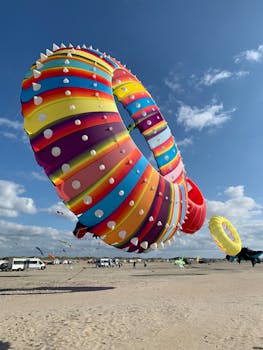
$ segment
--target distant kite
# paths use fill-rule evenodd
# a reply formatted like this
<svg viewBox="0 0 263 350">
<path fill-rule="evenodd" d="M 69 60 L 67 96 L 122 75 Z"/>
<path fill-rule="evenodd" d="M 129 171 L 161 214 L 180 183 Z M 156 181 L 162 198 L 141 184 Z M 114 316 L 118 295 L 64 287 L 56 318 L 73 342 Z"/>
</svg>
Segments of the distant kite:
<svg viewBox="0 0 263 350">
<path fill-rule="evenodd" d="M 180 268 L 184 268 L 185 262 L 183 257 L 175 260 L 175 264 L 179 266 Z"/>
<path fill-rule="evenodd" d="M 73 246 L 72 245 L 71 243 L 63 240 L 58 240 L 59 242 L 69 247 Z"/>
<path fill-rule="evenodd" d="M 241 261 L 251 261 L 253 267 L 254 267 L 256 263 L 261 263 L 260 257 L 263 252 L 263 251 L 259 250 L 260 251 L 255 251 L 245 247 L 243 247 L 239 253 L 235 256 L 231 256 L 227 255 L 226 258 L 229 262 L 232 262 L 236 260 L 240 264 Z"/>
<path fill-rule="evenodd" d="M 238 233 L 235 228 L 230 221 L 225 218 L 221 216 L 215 216 L 210 219 L 209 224 L 210 233 L 220 249 L 227 254 L 233 256 L 237 255 L 241 250 L 242 247 L 241 240 Z"/>
<path fill-rule="evenodd" d="M 35 248 L 42 254 L 40 255 L 44 255 L 43 251 L 37 246 Z"/>
</svg>

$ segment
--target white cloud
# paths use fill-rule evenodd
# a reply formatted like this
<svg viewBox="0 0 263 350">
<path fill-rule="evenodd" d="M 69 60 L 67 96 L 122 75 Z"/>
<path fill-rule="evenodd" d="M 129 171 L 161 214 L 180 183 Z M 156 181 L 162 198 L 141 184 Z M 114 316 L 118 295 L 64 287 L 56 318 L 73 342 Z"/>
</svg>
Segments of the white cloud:
<svg viewBox="0 0 263 350">
<path fill-rule="evenodd" d="M 223 70 L 221 71 L 217 69 L 211 69 L 206 72 L 201 80 L 201 84 L 208 86 L 212 85 L 218 82 L 226 79 L 232 77 L 233 73 L 229 72 L 231 71 Z"/>
<path fill-rule="evenodd" d="M 236 56 L 234 58 L 235 63 L 238 63 L 245 60 L 245 61 L 254 62 L 261 62 L 263 57 L 263 45 L 259 45 L 257 49 L 245 50 Z"/>
<path fill-rule="evenodd" d="M 179 109 L 178 114 L 177 122 L 182 125 L 186 128 L 186 130 L 192 129 L 196 129 L 201 130 L 208 127 L 219 126 L 223 124 L 230 119 L 231 115 L 235 110 L 235 109 L 228 111 L 224 111 L 223 103 L 217 104 L 208 105 L 203 108 L 191 107 L 187 105 L 181 105 Z"/>
<path fill-rule="evenodd" d="M 19 122 L 15 121 L 5 118 L 0 118 L 0 126 L 2 126 L 16 130 L 23 130 L 23 124 Z"/>
<path fill-rule="evenodd" d="M 239 185 L 237 186 L 230 186 L 224 191 L 225 195 L 226 195 L 231 198 L 242 198 L 244 195 L 244 186 Z"/>
<path fill-rule="evenodd" d="M 31 256 L 40 253 L 35 250 L 36 245 L 42 248 L 46 256 L 56 245 L 58 240 L 61 239 L 67 240 L 69 236 L 72 237 L 72 234 L 68 232 L 67 233 L 63 232 L 51 227 L 44 227 L 32 225 L 23 225 L 18 223 L 10 222 L 4 220 L 0 220 L 0 239 L 5 241 L 5 247 L 1 243 L 0 250 L 0 256 L 17 255 L 27 255 Z"/>
<path fill-rule="evenodd" d="M 245 195 L 244 186 L 238 185 L 240 186 L 230 186 L 225 189 L 224 193 L 227 198 L 225 201 L 206 200 L 207 210 L 207 219 L 219 215 L 227 218 L 235 227 L 242 241 L 242 246 L 247 246 L 252 249 L 262 249 L 263 245 L 263 229 L 262 206 L 256 202 L 253 198 Z"/>
<path fill-rule="evenodd" d="M 194 256 L 199 255 L 205 257 L 219 257 L 223 258 L 225 255 L 217 246 L 213 240 L 208 227 L 208 221 L 211 217 L 220 215 L 226 217 L 235 227 L 242 241 L 242 246 L 247 246 L 252 249 L 262 249 L 263 245 L 263 230 L 262 207 L 252 198 L 246 195 L 245 194 L 244 186 L 241 185 L 237 186 L 230 186 L 225 189 L 224 194 L 227 199 L 220 201 L 206 200 L 207 212 L 206 220 L 202 228 L 193 235 L 186 235 L 183 233 L 177 238 L 174 244 L 168 251 L 176 250 L 178 256 L 182 255 L 195 257 Z"/>
<path fill-rule="evenodd" d="M 164 81 L 165 85 L 169 87 L 173 92 L 182 92 L 184 90 L 181 85 L 179 76 L 175 74 L 175 73 L 171 71 L 169 74 L 169 76 L 164 79 Z"/>
<path fill-rule="evenodd" d="M 15 133 L 7 132 L 0 132 L 1 135 L 6 138 L 15 140 L 17 139 L 17 135 Z"/>
<path fill-rule="evenodd" d="M 35 247 L 39 246 L 47 256 L 48 252 L 57 255 L 64 255 L 63 248 L 59 241 L 62 240 L 72 243 L 72 248 L 66 248 L 66 254 L 77 256 L 124 256 L 131 257 L 132 255 L 112 247 L 106 245 L 99 239 L 95 239 L 88 233 L 83 240 L 76 240 L 71 232 L 72 226 L 68 231 L 64 231 L 48 226 L 24 225 L 17 223 L 0 220 L 0 256 L 15 255 L 27 255 L 29 256 L 39 254 Z M 224 192 L 225 199 L 220 201 L 210 200 L 206 200 L 207 208 L 207 219 L 209 219 L 213 216 L 220 215 L 224 216 L 232 222 L 236 228 L 241 238 L 243 245 L 253 249 L 261 249 L 263 245 L 263 230 L 262 207 L 252 198 L 246 195 L 244 186 L 240 185 L 227 187 Z M 187 235 L 182 233 L 170 247 L 168 245 L 163 249 L 141 256 L 148 257 L 167 257 L 182 256 L 222 257 L 226 256 L 218 248 L 214 242 L 209 232 L 207 220 L 202 229 L 194 235 Z M 6 181 L 0 181 L 0 194 L 6 187 L 13 197 L 19 199 L 24 190 L 22 186 Z M 59 202 L 45 211 L 59 215 L 57 211 L 62 212 L 61 218 L 67 217 L 67 209 L 62 202 Z M 10 195 L 0 196 L 0 204 L 10 199 Z M 12 208 L 17 208 L 14 204 Z M 73 215 L 70 211 L 68 215 Z"/>
<path fill-rule="evenodd" d="M 227 70 L 211 69 L 209 69 L 204 75 L 201 79 L 201 80 L 199 84 L 201 85 L 210 86 L 215 84 L 219 82 L 227 79 L 236 77 L 237 78 L 241 78 L 246 76 L 250 73 L 247 71 L 245 71 L 231 72 Z"/>
<path fill-rule="evenodd" d="M 48 177 L 46 175 L 38 173 L 33 171 L 31 174 L 32 174 L 32 177 L 40 181 L 47 181 L 48 179 Z"/>
<path fill-rule="evenodd" d="M 47 209 L 42 210 L 45 211 L 46 211 L 54 215 L 70 220 L 71 222 L 75 222 L 77 219 L 76 215 L 71 212 L 62 202 L 58 202 Z"/>
<path fill-rule="evenodd" d="M 23 197 L 20 196 L 26 191 L 23 186 L 10 181 L 0 180 L 0 216 L 9 217 L 17 217 L 19 214 L 21 212 L 29 214 L 34 214 L 38 211 L 35 206 L 33 198 Z"/>
<path fill-rule="evenodd" d="M 248 71 L 239 71 L 235 73 L 235 74 L 237 78 L 241 78 L 246 76 L 250 74 L 250 72 Z"/>
<path fill-rule="evenodd" d="M 1 136 L 6 138 L 10 140 L 21 141 L 21 139 L 24 143 L 24 137 L 23 123 L 22 123 L 12 120 L 5 118 L 0 118 L 0 125 L 1 129 L 0 134 Z M 23 133 L 21 136 L 22 131 Z"/>
<path fill-rule="evenodd" d="M 238 185 L 240 186 L 231 186 L 227 188 L 224 192 L 225 196 L 229 198 L 225 201 L 213 201 L 207 200 L 207 218 L 210 218 L 216 215 L 224 216 L 235 222 L 239 223 L 253 218 L 257 215 L 262 214 L 262 207 L 258 204 L 257 204 L 253 198 L 249 197 L 244 194 L 244 186 Z"/>
<path fill-rule="evenodd" d="M 94 239 L 91 234 L 87 234 L 83 239 L 76 239 L 71 231 L 63 231 L 52 227 L 46 226 L 24 225 L 3 220 L 0 220 L 0 257 L 17 255 L 18 256 L 28 256 L 39 255 L 39 251 L 36 248 L 36 246 L 40 247 L 46 257 L 50 253 L 56 256 L 66 255 L 73 256 L 109 256 L 113 257 L 118 255 L 122 251 L 107 245 L 99 239 Z M 60 240 L 66 241 L 71 244 L 71 248 L 61 243 Z M 130 256 L 128 253 L 122 255 Z"/>
<path fill-rule="evenodd" d="M 177 142 L 177 145 L 180 147 L 187 147 L 193 144 L 193 138 L 191 137 L 188 137 L 184 138 L 184 139 Z"/>
<path fill-rule="evenodd" d="M 27 237 L 30 239 L 34 237 L 40 237 L 47 236 L 51 239 L 58 239 L 60 238 L 60 234 L 58 230 L 50 227 L 44 227 L 33 225 L 25 225 L 13 222 L 11 222 L 4 220 L 0 220 L 0 233 L 2 237 L 2 235 L 7 239 L 24 239 L 22 238 Z"/>
</svg>

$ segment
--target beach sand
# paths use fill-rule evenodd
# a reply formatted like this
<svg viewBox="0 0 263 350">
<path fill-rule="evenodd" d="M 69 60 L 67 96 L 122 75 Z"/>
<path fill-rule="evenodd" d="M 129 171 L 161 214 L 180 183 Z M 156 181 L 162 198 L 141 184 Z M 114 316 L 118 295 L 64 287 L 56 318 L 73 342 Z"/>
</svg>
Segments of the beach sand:
<svg viewBox="0 0 263 350">
<path fill-rule="evenodd" d="M 133 268 L 132 264 L 125 263 L 121 268 L 96 268 L 92 265 L 82 262 L 69 267 L 69 265 L 49 266 L 43 271 L 0 272 L 0 350 L 12 349 L 21 350 L 70 350 L 74 349 L 107 350 L 166 350 L 247 349 L 263 349 L 263 264 L 258 264 L 253 268 L 249 262 L 235 263 L 222 262 L 186 265 L 185 269 L 181 269 L 169 262 L 151 263 L 145 268 L 142 263 Z"/>
</svg>

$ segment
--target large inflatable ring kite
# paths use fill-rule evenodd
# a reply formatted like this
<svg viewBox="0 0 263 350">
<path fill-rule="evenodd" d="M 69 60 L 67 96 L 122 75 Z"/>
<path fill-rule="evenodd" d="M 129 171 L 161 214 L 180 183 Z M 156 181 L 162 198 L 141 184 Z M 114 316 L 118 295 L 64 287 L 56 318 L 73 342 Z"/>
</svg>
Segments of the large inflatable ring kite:
<svg viewBox="0 0 263 350">
<path fill-rule="evenodd" d="M 91 47 L 58 46 L 54 44 L 53 50 L 47 50 L 31 68 L 23 81 L 21 99 L 25 130 L 29 137 L 37 161 L 54 185 L 59 196 L 79 220 L 75 232 L 77 237 L 83 236 L 82 232 L 91 232 L 102 239 L 106 243 L 130 252 L 144 252 L 150 249 L 162 248 L 165 243 L 169 243 L 178 228 L 189 234 L 197 231 L 203 225 L 206 209 L 204 199 L 196 185 L 186 177 L 183 163 L 172 134 L 156 103 L 142 84 L 128 69 L 115 59 Z M 136 146 L 118 111 L 114 97 L 118 99 L 128 112 L 137 127 L 146 140 L 157 162 L 159 172 L 153 167 Z"/>
<path fill-rule="evenodd" d="M 220 249 L 224 251 L 227 255 L 233 256 L 237 255 L 241 251 L 242 245 L 241 240 L 238 233 L 235 228 L 230 221 L 225 218 L 221 216 L 216 216 L 210 219 L 209 224 L 210 233 Z"/>
</svg>

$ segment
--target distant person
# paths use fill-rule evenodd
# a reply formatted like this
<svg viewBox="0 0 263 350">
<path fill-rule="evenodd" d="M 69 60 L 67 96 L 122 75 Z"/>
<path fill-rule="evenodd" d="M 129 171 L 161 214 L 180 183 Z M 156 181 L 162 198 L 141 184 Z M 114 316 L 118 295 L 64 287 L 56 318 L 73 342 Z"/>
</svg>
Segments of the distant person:
<svg viewBox="0 0 263 350">
<path fill-rule="evenodd" d="M 133 264 L 133 268 L 136 268 L 136 261 L 134 261 Z"/>
<path fill-rule="evenodd" d="M 147 262 L 145 260 L 144 262 L 144 266 L 146 269 L 147 265 Z"/>
</svg>

